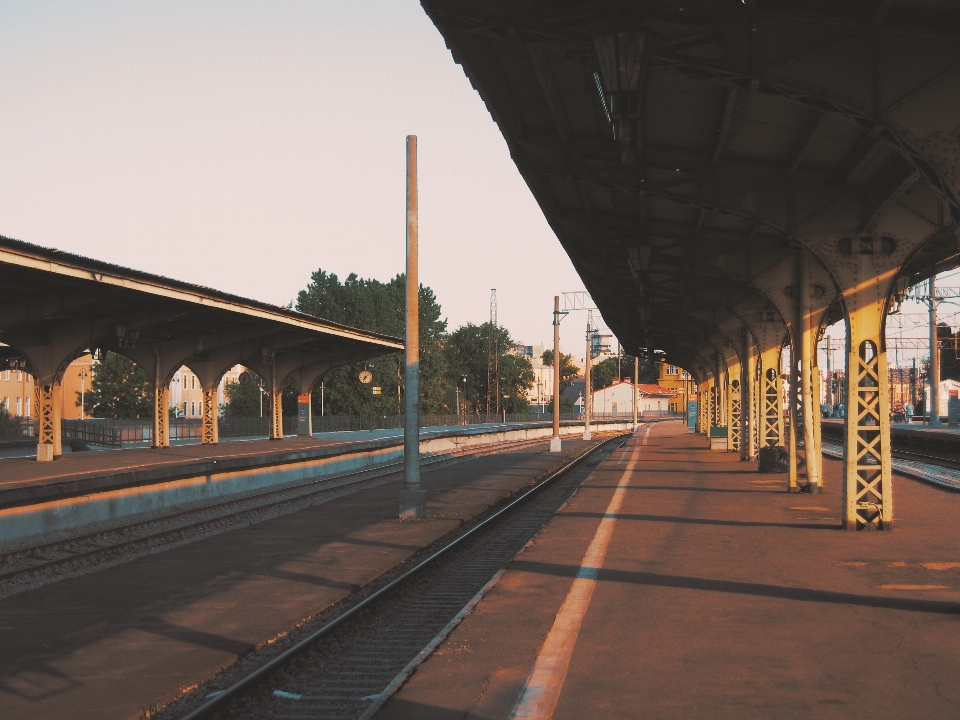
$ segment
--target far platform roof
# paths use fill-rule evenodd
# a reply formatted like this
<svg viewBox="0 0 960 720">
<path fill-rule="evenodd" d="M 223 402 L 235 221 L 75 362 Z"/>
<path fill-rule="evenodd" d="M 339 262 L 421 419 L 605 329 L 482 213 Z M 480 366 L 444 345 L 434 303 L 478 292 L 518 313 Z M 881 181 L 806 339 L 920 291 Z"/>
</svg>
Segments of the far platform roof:
<svg viewBox="0 0 960 720">
<path fill-rule="evenodd" d="M 158 353 L 166 376 L 182 364 L 206 367 L 208 372 L 220 372 L 239 362 L 262 373 L 270 362 L 276 362 L 281 379 L 298 370 L 310 378 L 328 368 L 404 349 L 401 339 L 357 329 L 284 308 L 199 286 L 0 236 L 0 344 L 0 358 L 26 357 L 32 373 L 47 377 L 86 348 L 120 351 L 151 371 Z"/>
</svg>

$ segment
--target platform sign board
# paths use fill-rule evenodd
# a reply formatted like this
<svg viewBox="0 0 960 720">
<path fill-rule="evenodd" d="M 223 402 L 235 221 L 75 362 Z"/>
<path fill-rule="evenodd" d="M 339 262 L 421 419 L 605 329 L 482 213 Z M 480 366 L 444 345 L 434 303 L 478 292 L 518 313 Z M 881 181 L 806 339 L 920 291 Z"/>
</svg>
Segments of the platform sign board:
<svg viewBox="0 0 960 720">
<path fill-rule="evenodd" d="M 698 400 L 690 399 L 687 404 L 687 416 L 688 428 L 691 430 L 696 431 L 696 427 L 698 414 Z"/>
<path fill-rule="evenodd" d="M 298 435 L 302 437 L 312 435 L 311 403 L 311 397 L 309 393 L 298 394 Z"/>
</svg>

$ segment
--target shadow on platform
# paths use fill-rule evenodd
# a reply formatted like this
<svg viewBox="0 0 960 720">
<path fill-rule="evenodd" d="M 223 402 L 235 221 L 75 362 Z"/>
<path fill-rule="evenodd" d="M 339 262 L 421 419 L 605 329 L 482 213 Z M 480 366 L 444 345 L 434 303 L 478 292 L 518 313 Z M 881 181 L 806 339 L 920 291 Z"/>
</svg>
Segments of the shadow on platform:
<svg viewBox="0 0 960 720">
<path fill-rule="evenodd" d="M 728 593 L 797 601 L 836 604 L 936 614 L 960 615 L 960 603 L 954 602 L 855 594 L 805 588 L 662 574 L 655 573 L 600 569 L 598 581 L 625 583 L 658 587 Z M 576 566 L 517 560 L 509 566 L 514 570 L 552 576 L 575 578 L 580 568 Z"/>
</svg>

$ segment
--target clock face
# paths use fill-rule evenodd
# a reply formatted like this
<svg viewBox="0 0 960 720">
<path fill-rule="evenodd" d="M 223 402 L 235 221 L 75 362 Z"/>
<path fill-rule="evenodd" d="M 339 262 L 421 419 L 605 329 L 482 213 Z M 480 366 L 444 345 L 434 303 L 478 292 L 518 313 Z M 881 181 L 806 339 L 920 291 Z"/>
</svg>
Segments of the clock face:
<svg viewBox="0 0 960 720">
<path fill-rule="evenodd" d="M 372 380 L 372 373 L 368 370 L 364 369 L 359 375 L 359 379 L 361 383 L 365 384 L 369 384 Z"/>
</svg>

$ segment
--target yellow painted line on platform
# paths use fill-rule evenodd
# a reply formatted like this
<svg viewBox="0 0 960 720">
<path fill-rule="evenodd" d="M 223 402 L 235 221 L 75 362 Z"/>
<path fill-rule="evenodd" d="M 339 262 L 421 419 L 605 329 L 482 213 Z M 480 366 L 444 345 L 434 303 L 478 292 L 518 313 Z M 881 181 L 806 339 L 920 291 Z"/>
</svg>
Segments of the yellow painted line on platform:
<svg viewBox="0 0 960 720">
<path fill-rule="evenodd" d="M 939 571 L 952 569 L 956 568 L 960 568 L 960 562 L 928 562 L 926 563 L 921 563 L 921 566 L 926 569 Z"/>
<path fill-rule="evenodd" d="M 787 509 L 794 511 L 808 511 L 829 512 L 829 509 L 825 507 L 813 506 L 796 506 L 794 507 L 790 507 Z"/>
<path fill-rule="evenodd" d="M 934 590 L 947 589 L 947 586 L 943 585 L 906 584 L 885 584 L 880 586 L 881 589 L 890 590 Z"/>
<path fill-rule="evenodd" d="M 538 654 L 533 670 L 514 708 L 511 718 L 531 718 L 537 720 L 549 720 L 554 713 L 566 676 L 584 616 L 589 606 L 621 506 L 640 452 L 639 448 L 633 451 L 615 492 L 583 559 L 577 575 Z M 650 431 L 648 426 L 640 445 L 646 446 Z"/>
</svg>

